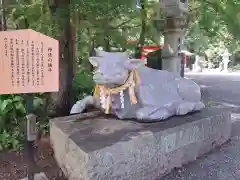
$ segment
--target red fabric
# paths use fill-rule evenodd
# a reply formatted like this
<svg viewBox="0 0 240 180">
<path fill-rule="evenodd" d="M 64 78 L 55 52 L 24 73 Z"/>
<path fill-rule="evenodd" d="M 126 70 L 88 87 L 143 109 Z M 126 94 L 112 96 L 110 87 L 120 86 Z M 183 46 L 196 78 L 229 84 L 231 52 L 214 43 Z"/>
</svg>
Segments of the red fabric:
<svg viewBox="0 0 240 180">
<path fill-rule="evenodd" d="M 143 59 L 145 58 L 144 51 L 150 50 L 151 51 L 155 51 L 160 49 L 164 47 L 162 46 L 144 46 L 141 51 L 141 60 L 145 60 Z"/>
</svg>

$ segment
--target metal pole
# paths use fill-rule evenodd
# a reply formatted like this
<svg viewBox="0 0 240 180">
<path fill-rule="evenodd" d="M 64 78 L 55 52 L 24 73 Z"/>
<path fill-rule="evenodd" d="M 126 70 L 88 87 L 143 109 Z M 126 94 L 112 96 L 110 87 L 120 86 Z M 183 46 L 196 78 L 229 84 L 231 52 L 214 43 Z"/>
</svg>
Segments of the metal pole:
<svg viewBox="0 0 240 180">
<path fill-rule="evenodd" d="M 5 4 L 4 0 L 0 0 L 1 9 L 2 13 L 1 20 L 1 29 L 2 31 L 6 31 L 7 30 L 6 27 L 7 27 L 6 23 L 5 10 Z"/>
<path fill-rule="evenodd" d="M 1 17 L 1 28 L 2 32 L 4 28 L 2 27 L 4 27 L 3 23 L 4 25 L 3 19 L 4 19 L 3 15 L 4 17 L 3 8 L 3 0 L 0 0 L 0 6 L 2 14 Z"/>
<path fill-rule="evenodd" d="M 37 134 L 36 121 L 36 117 L 33 113 L 33 95 L 31 94 L 27 94 L 25 98 L 26 102 L 27 118 L 26 116 L 27 122 L 26 129 L 26 142 L 25 146 L 26 150 L 25 149 L 27 160 L 27 172 L 28 180 L 34 180 L 35 169 L 34 154 L 34 141 L 36 140 Z"/>
<path fill-rule="evenodd" d="M 185 54 L 181 53 L 181 38 L 178 38 L 178 55 L 180 58 L 180 76 L 183 77 L 184 77 L 184 55 Z"/>
<path fill-rule="evenodd" d="M 162 70 L 162 48 L 160 47 L 158 55 L 158 66 L 159 70 Z"/>
<path fill-rule="evenodd" d="M 183 77 L 184 77 L 184 66 L 185 66 L 184 62 L 185 58 L 184 53 L 181 53 L 181 67 L 180 76 Z"/>
</svg>

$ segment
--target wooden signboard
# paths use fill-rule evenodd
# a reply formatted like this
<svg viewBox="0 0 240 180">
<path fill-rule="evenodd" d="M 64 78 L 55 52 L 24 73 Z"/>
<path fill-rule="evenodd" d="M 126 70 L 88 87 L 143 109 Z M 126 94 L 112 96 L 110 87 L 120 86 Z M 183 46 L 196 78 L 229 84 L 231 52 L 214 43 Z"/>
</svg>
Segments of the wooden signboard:
<svg viewBox="0 0 240 180">
<path fill-rule="evenodd" d="M 12 94 L 27 93 L 50 92 L 57 92 L 59 89 L 59 45 L 58 41 L 42 34 L 34 31 L 30 29 L 25 30 L 5 31 L 0 32 L 0 94 Z"/>
</svg>

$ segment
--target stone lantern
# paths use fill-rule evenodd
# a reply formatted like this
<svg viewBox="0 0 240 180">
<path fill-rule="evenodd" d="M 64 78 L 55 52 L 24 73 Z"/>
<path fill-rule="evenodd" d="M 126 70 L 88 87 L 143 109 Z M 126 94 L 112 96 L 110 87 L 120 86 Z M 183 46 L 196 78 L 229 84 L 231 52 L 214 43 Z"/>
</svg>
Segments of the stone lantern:
<svg viewBox="0 0 240 180">
<path fill-rule="evenodd" d="M 160 0 L 160 7 L 162 11 L 167 15 L 165 16 L 178 16 L 182 14 L 183 13 L 187 13 L 188 11 L 188 0 Z"/>
<path fill-rule="evenodd" d="M 173 72 L 180 73 L 181 67 L 181 59 L 180 52 L 181 50 L 183 37 L 188 24 L 187 16 L 188 8 L 188 1 L 186 0 L 160 0 L 159 7 L 158 11 L 155 10 L 154 22 L 155 26 L 159 31 L 163 32 L 164 38 L 164 47 L 162 53 L 163 60 L 162 61 L 162 68 L 169 71 Z"/>
<path fill-rule="evenodd" d="M 221 53 L 223 65 L 223 70 L 224 72 L 228 72 L 228 62 L 229 64 L 231 54 L 229 53 L 227 49 L 226 49 L 222 55 Z"/>
</svg>

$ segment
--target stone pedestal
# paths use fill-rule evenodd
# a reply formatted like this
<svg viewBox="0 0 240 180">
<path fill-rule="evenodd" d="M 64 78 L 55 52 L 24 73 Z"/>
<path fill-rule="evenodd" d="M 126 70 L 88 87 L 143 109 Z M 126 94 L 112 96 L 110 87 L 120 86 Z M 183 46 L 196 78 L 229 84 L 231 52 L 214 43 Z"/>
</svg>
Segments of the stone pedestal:
<svg viewBox="0 0 240 180">
<path fill-rule="evenodd" d="M 182 35 L 182 32 L 180 31 L 174 30 L 171 30 L 164 32 L 164 47 L 162 51 L 162 69 L 180 74 L 181 66 L 181 56 L 178 56 L 178 52 L 179 38 L 181 39 Z"/>
<path fill-rule="evenodd" d="M 179 56 L 175 56 L 177 57 L 173 57 L 163 58 L 162 61 L 162 69 L 171 72 L 178 74 L 180 74 L 181 68 L 181 57 Z"/>
<path fill-rule="evenodd" d="M 51 140 L 55 154 L 56 160 L 69 180 L 157 180 L 169 172 L 175 167 L 179 167 L 186 163 L 193 161 L 198 157 L 225 142 L 229 139 L 231 132 L 231 120 L 229 111 L 222 109 L 205 109 L 200 112 L 183 116 L 174 117 L 168 120 L 157 123 L 144 124 L 131 121 L 126 121 L 118 120 L 112 117 L 101 116 L 94 113 L 58 118 L 51 120 L 50 132 Z"/>
<path fill-rule="evenodd" d="M 183 35 L 184 37 L 185 27 L 187 23 L 186 18 L 185 16 L 181 17 L 169 17 L 167 18 L 164 26 L 163 25 L 164 37 L 164 46 L 162 52 L 162 68 L 165 70 L 179 74 L 180 74 L 181 68 L 181 57 L 179 54 L 181 50 Z"/>
</svg>

